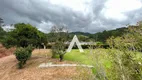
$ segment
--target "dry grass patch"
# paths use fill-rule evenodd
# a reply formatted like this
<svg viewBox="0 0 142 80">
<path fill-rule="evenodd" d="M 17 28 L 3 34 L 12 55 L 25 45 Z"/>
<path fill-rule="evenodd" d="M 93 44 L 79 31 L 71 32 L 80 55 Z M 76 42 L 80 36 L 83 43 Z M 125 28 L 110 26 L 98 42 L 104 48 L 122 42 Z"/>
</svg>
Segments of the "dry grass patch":
<svg viewBox="0 0 142 80">
<path fill-rule="evenodd" d="M 38 50 L 34 50 L 33 53 L 32 57 L 31 59 L 27 61 L 27 63 L 24 68 L 20 70 L 18 68 L 17 70 L 17 65 L 18 61 L 16 59 L 14 55 L 8 56 L 0 59 L 0 80 L 71 80 L 76 79 L 80 77 L 80 72 L 81 70 L 79 68 L 75 67 L 60 67 L 44 68 L 38 68 L 38 66 L 42 63 L 47 62 L 51 62 L 55 64 L 63 64 L 68 63 L 72 63 L 74 62 L 67 61 L 59 62 L 59 60 L 57 59 L 51 59 L 50 56 L 51 58 L 50 50 L 40 50 L 40 53 L 38 53 Z M 49 56 L 45 56 L 45 54 L 47 55 Z"/>
<path fill-rule="evenodd" d="M 1 43 L 0 46 L 0 58 L 11 55 L 12 54 L 13 54 L 16 48 L 14 48 L 6 49 Z"/>
</svg>

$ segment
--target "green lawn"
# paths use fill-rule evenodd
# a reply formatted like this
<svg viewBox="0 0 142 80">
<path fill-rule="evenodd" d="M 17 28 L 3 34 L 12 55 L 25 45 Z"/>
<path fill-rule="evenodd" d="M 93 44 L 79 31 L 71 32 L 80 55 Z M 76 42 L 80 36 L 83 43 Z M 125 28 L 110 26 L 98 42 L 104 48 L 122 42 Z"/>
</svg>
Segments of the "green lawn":
<svg viewBox="0 0 142 80">
<path fill-rule="evenodd" d="M 107 52 L 109 51 L 106 49 L 95 49 L 91 51 L 88 49 L 84 49 L 84 52 L 81 53 L 81 51 L 80 53 L 78 49 L 74 49 L 70 52 L 65 54 L 64 59 L 65 60 L 73 61 L 81 63 L 81 64 L 94 65 L 94 63 L 97 63 L 95 62 L 100 63 L 109 68 L 111 67 L 111 58 L 108 54 Z"/>
<path fill-rule="evenodd" d="M 112 53 L 118 54 L 122 54 L 122 52 L 118 50 L 114 49 L 113 50 L 111 49 L 95 49 L 90 52 L 90 50 L 88 49 L 84 49 L 84 52 L 80 53 L 78 49 L 74 49 L 70 52 L 65 54 L 64 59 L 65 60 L 73 61 L 78 62 L 82 64 L 93 65 L 97 64 L 95 63 L 101 64 L 107 68 L 109 68 L 107 69 L 111 68 L 112 64 L 112 60 L 115 58 L 110 55 Z M 142 53 L 137 53 L 137 58 L 141 59 L 142 57 Z"/>
<path fill-rule="evenodd" d="M 74 61 L 79 62 L 85 64 L 90 64 L 91 60 L 89 58 L 89 50 L 84 50 L 84 52 L 79 52 L 79 50 L 78 49 L 74 49 L 70 52 L 65 54 L 64 59 L 65 60 Z"/>
<path fill-rule="evenodd" d="M 104 49 L 98 48 L 100 49 L 95 49 L 91 51 L 88 49 L 84 49 L 84 52 L 80 53 L 78 49 L 74 49 L 70 52 L 65 54 L 64 56 L 64 60 L 72 61 L 75 62 L 79 62 L 77 63 L 82 64 L 91 65 L 95 67 L 91 69 L 93 70 L 92 71 L 95 75 L 99 73 L 99 74 L 102 73 L 106 73 L 107 76 L 113 79 L 110 80 L 115 80 L 116 74 L 117 75 L 119 75 L 120 67 L 120 65 L 118 64 L 121 59 L 122 61 L 122 55 L 125 55 L 124 52 L 121 51 L 116 49 Z M 132 55 L 133 60 L 135 60 L 141 63 L 140 64 L 142 63 L 142 53 L 140 52 L 136 52 L 128 51 L 126 52 L 131 54 L 129 55 Z M 127 68 L 123 66 L 123 67 L 127 72 Z M 130 68 L 129 71 L 131 71 Z M 122 69 L 121 71 L 123 71 Z M 115 77 L 113 77 L 114 75 Z"/>
</svg>

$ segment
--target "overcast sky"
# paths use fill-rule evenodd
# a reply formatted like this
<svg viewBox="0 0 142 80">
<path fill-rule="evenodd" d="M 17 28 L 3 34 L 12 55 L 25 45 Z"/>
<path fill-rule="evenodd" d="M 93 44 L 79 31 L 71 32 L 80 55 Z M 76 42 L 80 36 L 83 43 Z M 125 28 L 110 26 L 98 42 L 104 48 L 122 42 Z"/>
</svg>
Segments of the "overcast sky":
<svg viewBox="0 0 142 80">
<path fill-rule="evenodd" d="M 4 19 L 5 24 L 13 24 L 21 22 L 28 23 L 29 23 L 35 26 L 40 30 L 44 32 L 49 32 L 52 25 L 63 25 L 67 26 L 70 31 L 78 31 L 89 32 L 93 33 L 105 30 L 109 30 L 117 28 L 126 26 L 128 24 L 134 24 L 139 21 L 142 20 L 142 0 L 0 0 L 0 17 Z"/>
</svg>

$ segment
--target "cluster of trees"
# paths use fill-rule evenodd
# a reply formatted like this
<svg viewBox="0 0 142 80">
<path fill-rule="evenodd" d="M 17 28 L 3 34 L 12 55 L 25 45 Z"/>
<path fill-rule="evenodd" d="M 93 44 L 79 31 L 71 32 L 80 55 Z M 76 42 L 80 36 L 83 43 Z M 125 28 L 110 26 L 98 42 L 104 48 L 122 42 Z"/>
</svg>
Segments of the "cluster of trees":
<svg viewBox="0 0 142 80">
<path fill-rule="evenodd" d="M 70 37 L 68 38 L 70 39 L 75 35 L 77 35 L 79 40 L 82 41 L 86 42 L 91 41 L 99 42 L 106 43 L 106 40 L 112 36 L 115 37 L 121 36 L 126 33 L 127 33 L 128 29 L 129 28 L 123 27 L 122 28 L 118 28 L 114 30 L 107 30 L 109 31 L 104 30 L 103 32 L 98 32 L 94 34 L 82 32 L 73 32 L 69 33 Z"/>
<path fill-rule="evenodd" d="M 127 29 L 127 32 L 120 36 L 115 37 L 113 36 L 107 39 L 107 44 L 109 44 L 110 48 L 106 50 L 109 50 L 104 52 L 102 50 L 94 52 L 94 54 L 91 54 L 91 57 L 93 61 L 94 68 L 92 68 L 92 72 L 93 72 L 95 76 L 95 79 L 100 80 L 142 80 L 142 58 L 141 54 L 142 48 L 142 22 L 140 22 L 136 25 L 129 25 Z M 109 59 L 111 63 L 110 68 L 104 68 L 107 66 L 102 63 L 108 60 L 106 60 L 102 62 L 99 57 L 101 54 L 105 54 L 106 55 L 102 55 L 104 59 L 105 57 Z M 94 79 L 94 76 L 93 78 L 92 80 Z"/>
<path fill-rule="evenodd" d="M 24 64 L 26 64 L 26 62 L 29 58 L 30 60 L 31 54 L 32 56 L 32 51 L 34 48 L 41 47 L 44 45 L 42 44 L 47 44 L 47 38 L 46 34 L 40 31 L 35 27 L 29 24 L 22 23 L 18 23 L 14 25 L 14 29 L 9 31 L 9 32 L 4 31 L 1 24 L 3 23 L 3 21 L 0 17 L 0 43 L 4 45 L 4 46 L 8 48 L 12 47 L 16 47 L 16 51 L 14 53 L 16 57 L 16 58 L 19 62 L 18 64 L 18 68 L 21 68 L 19 69 L 23 68 Z"/>
<path fill-rule="evenodd" d="M 2 42 L 6 34 L 6 30 L 5 32 L 2 27 L 2 23 L 4 22 L 2 18 L 0 18 L 0 42 Z"/>
<path fill-rule="evenodd" d="M 141 80 L 142 78 L 142 69 L 141 65 L 142 61 L 142 59 L 139 55 L 139 58 L 136 57 L 138 57 L 137 53 L 142 51 L 142 22 L 139 22 L 137 25 L 133 26 L 129 26 L 128 29 L 127 33 L 126 33 L 121 36 L 117 37 L 113 37 L 113 36 L 107 40 L 107 42 L 110 46 L 112 48 L 119 49 L 122 53 L 123 51 L 123 54 L 113 54 L 115 53 L 113 53 L 109 55 L 114 57 L 114 62 L 116 62 L 112 65 L 114 65 L 113 69 L 118 77 L 116 77 L 117 79 L 126 80 Z M 114 52 L 116 53 L 118 51 Z"/>
<path fill-rule="evenodd" d="M 137 50 L 142 51 L 142 22 L 140 22 L 136 25 L 132 25 L 128 26 L 127 31 L 127 33 L 126 33 L 121 36 L 114 37 L 114 36 L 111 37 L 107 39 L 107 43 L 111 46 L 117 48 L 126 48 L 130 50 L 134 50 L 132 51 Z"/>
<path fill-rule="evenodd" d="M 57 34 L 59 33 L 53 33 L 54 32 L 53 28 L 50 33 L 47 34 L 43 33 L 33 26 L 29 24 L 19 23 L 17 24 L 15 24 L 15 29 L 7 33 L 0 27 L 0 34 L 1 34 L 3 35 L 0 35 L 1 41 L 1 42 L 4 41 L 6 42 L 3 42 L 6 47 L 7 45 L 7 47 L 16 45 L 17 46 L 21 46 L 23 47 L 28 45 L 26 44 L 31 44 L 37 47 L 41 47 L 43 42 L 45 45 L 50 42 L 55 42 L 56 39 L 56 34 Z M 113 30 L 106 31 L 106 30 L 102 32 L 100 32 L 93 34 L 81 32 L 74 32 L 68 33 L 67 40 L 67 41 L 71 41 L 74 35 L 77 35 L 80 41 L 85 42 L 93 41 L 98 42 L 106 43 L 106 40 L 110 38 L 112 35 L 115 38 L 119 36 L 121 36 L 126 33 L 128 32 L 128 28 L 127 28 L 124 27 L 120 28 Z M 0 18 L 0 24 L 4 23 L 3 22 L 3 19 Z M 3 40 L 1 39 L 5 38 L 5 40 Z M 55 26 L 52 27 L 55 28 Z M 55 34 L 54 36 L 53 34 L 54 34 Z"/>
<path fill-rule="evenodd" d="M 15 29 L 9 32 L 7 32 L 6 36 L 2 42 L 4 46 L 9 47 L 15 46 L 18 47 L 28 47 L 26 46 L 31 45 L 35 47 L 39 47 L 43 45 L 41 44 L 44 43 L 46 44 L 47 43 L 47 39 L 45 38 L 47 38 L 45 34 L 41 32 L 31 25 L 30 24 L 18 23 L 19 24 L 15 24 L 14 27 Z"/>
<path fill-rule="evenodd" d="M 26 48 L 30 45 L 33 47 L 38 48 L 43 47 L 43 44 L 47 44 L 50 43 L 52 47 L 52 51 L 53 55 L 52 58 L 56 57 L 58 55 L 60 59 L 60 61 L 62 61 L 65 53 L 66 53 L 66 49 L 67 45 L 63 44 L 68 41 L 71 41 L 75 34 L 78 36 L 79 40 L 85 42 L 94 41 L 98 41 L 98 46 L 103 45 L 103 43 L 108 43 L 110 47 L 116 48 L 126 48 L 126 47 L 130 50 L 137 50 L 142 51 L 141 47 L 142 47 L 142 26 L 142 22 L 141 22 L 136 26 L 130 26 L 127 28 L 119 28 L 115 30 L 106 31 L 100 32 L 94 34 L 79 32 L 73 32 L 69 33 L 66 27 L 62 26 L 61 27 L 57 26 L 53 26 L 50 33 L 46 34 L 40 31 L 35 27 L 29 24 L 22 23 L 18 23 L 14 25 L 14 29 L 8 32 L 4 31 L 2 27 L 0 27 L 0 41 L 4 46 L 8 48 L 11 47 L 15 46 L 18 50 L 19 47 Z M 0 26 L 3 22 L 3 21 L 0 17 Z M 120 47 L 119 46 L 119 44 L 121 44 Z M 20 53 L 19 51 L 18 53 Z"/>
<path fill-rule="evenodd" d="M 0 25 L 1 27 L 4 22 L 2 18 L 0 18 Z"/>
<path fill-rule="evenodd" d="M 54 42 L 57 40 L 56 38 L 58 33 L 54 33 L 55 26 L 53 26 L 51 32 L 47 34 L 44 33 L 38 30 L 33 26 L 29 24 L 19 23 L 14 25 L 15 29 L 14 29 L 9 32 L 5 32 L 0 26 L 0 34 L 3 34 L 1 35 L 0 36 L 1 40 L 0 38 L 1 44 L 2 42 L 4 46 L 9 47 L 13 46 L 24 47 L 28 46 L 30 44 L 31 46 L 31 44 L 36 47 L 43 47 L 43 44 L 45 44 L 47 48 L 49 46 L 46 44 Z M 68 35 L 66 39 L 68 39 L 65 41 L 71 41 L 74 35 L 77 35 L 79 40 L 82 42 L 88 42 L 93 41 L 101 43 L 106 43 L 106 40 L 112 36 L 114 37 L 114 38 L 122 35 L 127 32 L 128 28 L 122 27 L 124 28 L 119 28 L 115 30 L 112 30 L 100 32 L 93 34 L 81 32 L 73 32 L 69 33 L 69 32 L 67 33 Z M 0 22 L 2 25 L 3 21 L 0 17 Z M 49 45 L 50 49 L 52 45 L 49 44 L 50 46 Z"/>
<path fill-rule="evenodd" d="M 107 39 L 111 37 L 111 36 L 116 37 L 121 36 L 127 32 L 127 28 L 123 27 L 122 28 L 118 28 L 114 30 L 108 30 L 110 31 L 103 30 L 105 31 L 101 32 L 96 33 L 91 37 L 97 41 L 102 42 L 104 42 L 105 43 Z"/>
<path fill-rule="evenodd" d="M 4 31 L 2 27 L 0 27 L 0 34 L 1 34 L 0 36 L 1 40 L 0 38 L 0 43 L 2 43 L 5 47 L 9 48 L 15 46 L 13 47 L 17 47 L 17 49 L 14 54 L 15 54 L 16 57 L 19 62 L 19 68 L 23 68 L 22 67 L 26 62 L 29 58 L 28 56 L 31 55 L 31 49 L 30 52 L 26 49 L 30 46 L 29 45 L 35 48 L 38 48 L 43 47 L 43 43 L 45 45 L 48 43 L 52 43 L 52 50 L 53 54 L 52 58 L 54 58 L 56 55 L 59 56 L 61 62 L 63 59 L 63 57 L 66 52 L 66 45 L 64 44 L 68 39 L 69 41 L 68 30 L 63 26 L 61 27 L 53 26 L 50 33 L 48 34 L 46 34 L 40 31 L 35 27 L 29 24 L 22 23 L 18 23 L 14 25 L 14 29 L 8 32 Z M 1 21 L 1 22 L 2 23 L 4 21 Z M 1 20 L 3 19 L 0 19 Z"/>
<path fill-rule="evenodd" d="M 4 41 L 4 37 L 5 39 L 7 32 L 6 34 L 6 30 L 5 32 L 1 26 L 0 28 L 0 42 Z"/>
</svg>

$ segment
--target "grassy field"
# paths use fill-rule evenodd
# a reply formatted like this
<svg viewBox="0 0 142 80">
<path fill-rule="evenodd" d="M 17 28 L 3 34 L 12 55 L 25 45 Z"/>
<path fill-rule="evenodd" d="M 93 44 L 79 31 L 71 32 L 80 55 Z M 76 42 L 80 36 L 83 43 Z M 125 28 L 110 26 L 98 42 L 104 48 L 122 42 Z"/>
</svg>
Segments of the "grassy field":
<svg viewBox="0 0 142 80">
<path fill-rule="evenodd" d="M 65 54 L 64 59 L 65 60 L 73 61 L 78 62 L 85 64 L 91 64 L 91 59 L 88 57 L 90 57 L 89 52 L 89 50 L 83 50 L 85 51 L 81 53 L 81 51 L 80 53 L 78 49 L 74 49 L 70 52 Z"/>
<path fill-rule="evenodd" d="M 82 63 L 80 64 L 95 65 L 97 63 L 102 65 L 106 67 L 104 68 L 109 68 L 107 69 L 111 68 L 112 64 L 112 60 L 116 57 L 112 56 L 112 54 L 117 54 L 115 55 L 120 54 L 122 54 L 122 52 L 118 50 L 108 49 L 95 49 L 91 51 L 92 50 L 87 49 L 83 50 L 85 51 L 81 53 L 78 49 L 74 49 L 70 52 L 65 54 L 64 59 L 65 60 L 67 60 Z M 136 52 L 136 56 L 135 58 L 137 59 L 141 59 L 142 57 L 142 53 L 138 52 Z"/>
<path fill-rule="evenodd" d="M 66 60 L 78 62 L 82 64 L 93 65 L 95 65 L 95 63 L 100 63 L 107 68 L 110 68 L 111 66 L 111 57 L 110 57 L 107 49 L 97 49 L 90 51 L 89 49 L 85 49 L 84 52 L 81 53 L 81 51 L 80 53 L 78 49 L 75 49 L 70 52 L 65 54 L 64 60 Z"/>
<path fill-rule="evenodd" d="M 127 70 L 129 69 L 123 66 L 125 65 L 121 66 L 120 65 L 123 59 L 121 55 L 124 55 L 124 52 L 120 51 L 121 50 L 111 49 L 96 49 L 92 50 L 92 51 L 88 49 L 84 50 L 84 52 L 82 53 L 78 51 L 80 50 L 75 49 L 70 52 L 65 54 L 64 59 L 65 60 L 67 60 L 77 62 L 80 64 L 94 65 L 93 66 L 95 67 L 91 69 L 95 75 L 98 74 L 99 74 L 99 75 L 101 79 L 99 80 L 102 80 L 102 78 L 105 78 L 104 74 L 108 76 L 107 77 L 111 80 L 119 79 L 122 73 L 120 72 L 126 71 L 125 73 L 127 74 L 127 71 L 130 76 L 131 74 L 128 72 L 132 70 L 131 69 Z M 140 64 L 142 64 L 142 54 L 141 52 L 137 52 L 127 51 L 126 53 L 130 53 L 130 55 L 132 55 L 133 60 L 139 63 Z M 133 64 L 133 62 L 129 61 L 128 60 L 127 64 Z M 122 68 L 126 70 L 122 70 L 121 69 L 121 68 L 119 67 L 124 67 Z M 119 74 L 119 77 L 116 77 L 116 75 L 118 76 Z"/>
</svg>

